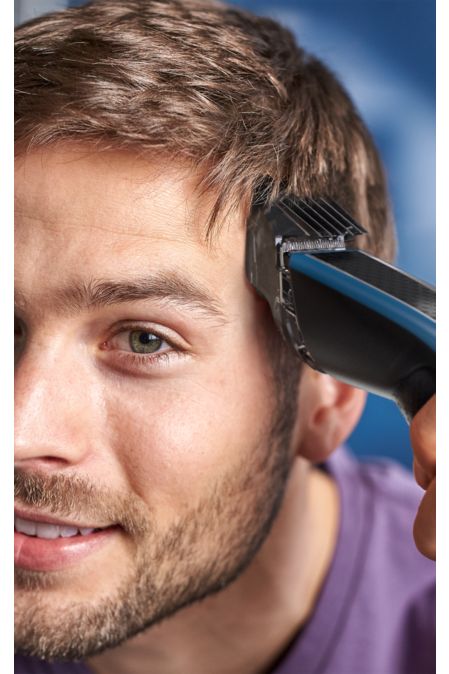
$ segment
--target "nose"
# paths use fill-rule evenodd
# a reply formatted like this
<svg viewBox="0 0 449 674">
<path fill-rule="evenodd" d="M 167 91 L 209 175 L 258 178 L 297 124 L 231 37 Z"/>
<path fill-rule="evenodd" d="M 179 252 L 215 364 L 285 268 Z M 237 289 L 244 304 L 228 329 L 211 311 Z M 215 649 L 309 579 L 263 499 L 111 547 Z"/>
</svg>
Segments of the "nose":
<svg viewBox="0 0 449 674">
<path fill-rule="evenodd" d="M 15 381 L 15 461 L 17 466 L 31 465 L 36 468 L 51 463 L 59 467 L 78 464 L 85 460 L 92 445 L 92 412 L 90 388 L 87 384 L 88 370 L 80 357 L 75 357 L 72 350 L 64 348 L 63 343 L 50 348 L 41 343 L 30 344 L 16 368 Z"/>
</svg>

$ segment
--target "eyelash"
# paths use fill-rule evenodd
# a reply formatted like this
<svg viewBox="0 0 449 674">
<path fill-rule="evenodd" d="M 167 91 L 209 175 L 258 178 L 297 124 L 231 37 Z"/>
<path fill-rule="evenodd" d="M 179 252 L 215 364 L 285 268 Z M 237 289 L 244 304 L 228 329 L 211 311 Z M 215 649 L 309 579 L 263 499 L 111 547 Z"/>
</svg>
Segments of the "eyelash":
<svg viewBox="0 0 449 674">
<path fill-rule="evenodd" d="M 104 344 L 105 348 L 114 353 L 114 358 L 129 365 L 140 369 L 167 365 L 175 358 L 183 356 L 184 352 L 180 347 L 176 346 L 165 336 L 155 329 L 140 325 L 131 325 L 123 328 L 114 333 Z M 133 332 L 135 331 L 147 332 L 157 337 L 167 344 L 170 350 L 159 353 L 157 352 L 145 354 L 133 353 L 135 352 L 109 348 L 106 345 L 117 336 Z"/>
</svg>

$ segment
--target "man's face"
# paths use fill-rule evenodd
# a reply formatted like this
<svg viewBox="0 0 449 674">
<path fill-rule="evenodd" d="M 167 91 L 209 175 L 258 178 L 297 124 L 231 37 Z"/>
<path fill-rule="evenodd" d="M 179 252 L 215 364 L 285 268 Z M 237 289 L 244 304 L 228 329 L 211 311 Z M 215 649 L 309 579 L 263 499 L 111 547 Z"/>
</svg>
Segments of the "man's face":
<svg viewBox="0 0 449 674">
<path fill-rule="evenodd" d="M 179 166 L 146 161 L 124 152 L 91 153 L 68 147 L 31 153 L 18 161 L 17 183 L 16 284 L 17 288 L 16 459 L 16 502 L 21 532 L 15 534 L 16 580 L 16 643 L 19 650 L 47 658 L 81 658 L 115 644 L 199 598 L 226 586 L 249 563 L 265 536 L 277 509 L 291 460 L 295 402 L 294 387 L 284 397 L 274 375 L 273 326 L 265 305 L 249 287 L 244 275 L 244 227 L 237 216 L 229 219 L 211 245 L 203 239 L 210 202 L 195 195 L 193 178 Z M 84 536 L 67 526 L 100 529 Z"/>
</svg>

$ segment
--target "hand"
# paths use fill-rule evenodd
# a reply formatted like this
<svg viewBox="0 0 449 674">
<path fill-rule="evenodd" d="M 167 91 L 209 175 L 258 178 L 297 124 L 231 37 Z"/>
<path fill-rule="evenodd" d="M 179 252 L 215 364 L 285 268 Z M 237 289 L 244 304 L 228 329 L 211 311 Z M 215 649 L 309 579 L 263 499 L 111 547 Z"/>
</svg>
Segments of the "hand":
<svg viewBox="0 0 449 674">
<path fill-rule="evenodd" d="M 411 442 L 414 453 L 414 459 L 413 468 L 416 481 L 425 491 L 415 520 L 413 532 L 415 543 L 419 551 L 428 558 L 435 560 L 436 554 L 436 396 L 434 395 L 419 411 L 413 419 L 410 426 Z"/>
</svg>

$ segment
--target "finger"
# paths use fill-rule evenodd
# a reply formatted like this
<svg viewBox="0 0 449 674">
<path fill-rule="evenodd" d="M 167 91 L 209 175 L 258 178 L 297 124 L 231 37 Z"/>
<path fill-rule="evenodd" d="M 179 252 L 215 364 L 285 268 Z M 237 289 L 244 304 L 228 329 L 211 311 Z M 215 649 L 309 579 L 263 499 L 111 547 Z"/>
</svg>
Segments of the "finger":
<svg viewBox="0 0 449 674">
<path fill-rule="evenodd" d="M 428 487 L 435 476 L 434 473 L 429 473 L 426 471 L 424 469 L 417 460 L 415 455 L 413 462 L 413 471 L 415 479 L 417 483 L 423 490 L 427 490 Z"/>
<path fill-rule="evenodd" d="M 435 560 L 436 556 L 436 479 L 433 479 L 428 488 L 420 504 L 414 524 L 413 533 L 416 546 L 421 553 L 430 559 Z"/>
<path fill-rule="evenodd" d="M 435 475 L 436 451 L 436 396 L 434 395 L 419 411 L 412 420 L 410 427 L 411 442 L 416 459 L 420 466 L 428 475 Z"/>
</svg>

